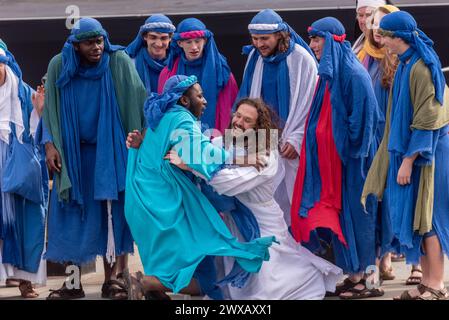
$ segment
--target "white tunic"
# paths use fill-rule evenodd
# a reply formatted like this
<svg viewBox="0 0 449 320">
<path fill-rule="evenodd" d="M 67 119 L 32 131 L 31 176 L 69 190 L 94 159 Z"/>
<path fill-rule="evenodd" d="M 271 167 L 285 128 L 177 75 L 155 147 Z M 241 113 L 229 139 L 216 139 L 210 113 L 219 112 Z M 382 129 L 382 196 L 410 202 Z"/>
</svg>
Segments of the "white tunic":
<svg viewBox="0 0 449 320">
<path fill-rule="evenodd" d="M 315 61 L 308 51 L 296 43 L 295 48 L 286 58 L 289 71 L 290 87 L 290 97 L 289 114 L 283 130 L 281 139 L 282 143 L 288 142 L 293 146 L 299 156 L 304 135 L 305 124 L 307 117 L 313 98 L 314 92 L 318 78 L 318 72 Z M 291 160 L 281 158 L 279 162 L 278 170 L 275 181 L 275 187 L 277 190 L 275 198 L 284 212 L 284 217 L 289 225 L 290 223 L 290 211 L 295 179 L 299 164 L 299 158 Z M 261 98 L 262 79 L 264 62 L 262 57 L 259 57 L 256 63 L 251 86 L 250 97 L 255 98 Z M 249 55 L 248 62 L 255 52 L 255 48 Z"/>
<path fill-rule="evenodd" d="M 249 299 L 253 300 L 288 299 L 294 300 L 313 299 L 323 299 L 327 290 L 333 292 L 337 283 L 342 276 L 342 270 L 334 265 L 315 255 L 295 241 L 290 234 L 281 209 L 273 197 L 274 191 L 274 180 L 278 167 L 278 152 L 272 152 L 267 167 L 259 172 L 253 167 L 247 167 L 227 168 L 219 171 L 209 183 L 218 193 L 236 197 L 253 212 L 259 224 L 261 236 L 275 236 L 279 244 L 273 243 L 269 250 L 270 260 L 263 263 L 260 272 L 256 274 L 252 274 L 243 288 L 238 288 L 228 285 L 225 291 L 227 298 L 238 300 Z M 225 221 L 233 234 L 242 239 L 232 219 L 226 215 Z M 234 260 L 230 258 L 223 258 L 223 265 L 225 272 L 229 273 L 232 268 Z"/>
</svg>

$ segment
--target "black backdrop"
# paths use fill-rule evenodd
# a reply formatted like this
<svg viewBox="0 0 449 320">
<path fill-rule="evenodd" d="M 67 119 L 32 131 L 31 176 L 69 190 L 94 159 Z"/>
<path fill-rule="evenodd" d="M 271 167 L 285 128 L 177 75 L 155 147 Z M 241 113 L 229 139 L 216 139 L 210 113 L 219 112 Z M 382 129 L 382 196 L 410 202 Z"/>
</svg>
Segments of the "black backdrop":
<svg viewBox="0 0 449 320">
<path fill-rule="evenodd" d="M 24 74 L 24 79 L 33 87 L 40 83 L 40 79 L 46 71 L 49 60 L 60 51 L 69 32 L 65 26 L 65 20 L 59 19 L 51 20 L 36 20 L 0 21 L 0 38 L 4 39 L 20 64 Z M 221 52 L 225 55 L 238 82 L 241 80 L 246 57 L 241 55 L 241 47 L 249 43 L 249 36 L 247 30 L 247 25 L 255 13 L 237 13 L 204 14 L 195 16 L 203 21 L 206 25 L 215 35 L 216 42 Z M 416 19 L 422 30 L 435 41 L 435 47 L 440 56 L 443 66 L 449 66 L 449 6 L 441 6 L 400 8 L 410 12 Z M 337 9 L 333 10 L 281 11 L 281 15 L 305 40 L 307 27 L 314 21 L 325 16 L 333 16 L 339 19 L 345 25 L 349 41 L 354 40 L 356 30 L 354 9 Z M 145 17 L 114 17 L 99 19 L 109 34 L 112 43 L 126 45 L 134 38 L 140 26 L 144 21 Z M 176 24 L 188 16 L 177 15 L 169 17 Z"/>
</svg>

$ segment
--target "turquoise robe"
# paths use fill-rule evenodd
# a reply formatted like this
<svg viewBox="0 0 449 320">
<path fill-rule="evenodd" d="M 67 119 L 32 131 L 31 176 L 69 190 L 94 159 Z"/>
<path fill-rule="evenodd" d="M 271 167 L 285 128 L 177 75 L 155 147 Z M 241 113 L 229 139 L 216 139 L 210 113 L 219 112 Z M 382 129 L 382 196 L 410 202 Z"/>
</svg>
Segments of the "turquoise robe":
<svg viewBox="0 0 449 320">
<path fill-rule="evenodd" d="M 268 248 L 275 239 L 272 237 L 260 238 L 248 243 L 241 243 L 234 238 L 217 212 L 193 182 L 184 174 L 182 170 L 162 158 L 174 147 L 186 164 L 209 180 L 229 156 L 226 151 L 211 144 L 208 138 L 202 134 L 196 118 L 186 109 L 176 105 L 166 113 L 154 131 L 149 129 L 140 148 L 129 150 L 125 199 L 125 215 L 138 248 L 144 269 L 144 274 L 154 276 L 175 293 L 188 286 L 199 263 L 207 256 L 232 256 L 245 271 L 258 272 L 263 261 L 269 259 Z M 189 144 L 192 148 L 188 149 Z"/>
</svg>

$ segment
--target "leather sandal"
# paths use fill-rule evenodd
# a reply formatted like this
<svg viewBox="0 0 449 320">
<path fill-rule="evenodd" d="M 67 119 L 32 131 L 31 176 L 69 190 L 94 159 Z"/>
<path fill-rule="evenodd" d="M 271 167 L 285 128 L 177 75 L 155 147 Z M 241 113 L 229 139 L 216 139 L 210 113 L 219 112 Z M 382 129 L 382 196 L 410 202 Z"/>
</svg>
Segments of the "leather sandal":
<svg viewBox="0 0 449 320">
<path fill-rule="evenodd" d="M 449 294 L 446 288 L 445 288 L 438 290 L 425 286 L 422 287 L 424 287 L 424 291 L 421 295 L 417 297 L 417 300 L 448 300 L 449 298 Z M 425 295 L 426 292 L 430 293 L 430 295 Z"/>
<path fill-rule="evenodd" d="M 406 290 L 402 292 L 400 296 L 392 298 L 394 299 L 392 300 L 418 300 L 419 295 L 417 296 L 411 296 L 409 292 L 411 290 Z M 418 292 L 421 294 L 423 294 L 425 290 L 425 286 L 421 284 L 420 283 L 417 287 Z"/>
<path fill-rule="evenodd" d="M 351 293 L 351 295 L 340 295 L 339 298 L 343 300 L 365 299 L 366 298 L 379 297 L 384 295 L 384 291 L 382 289 L 378 288 L 373 288 L 369 289 L 366 284 L 366 279 L 361 279 L 358 284 L 364 285 L 362 289 L 359 289 L 355 286 L 346 291 L 347 292 Z"/>
<path fill-rule="evenodd" d="M 104 283 L 103 283 L 101 291 L 102 291 L 102 298 L 104 298 L 114 300 L 126 300 L 128 299 L 127 294 L 127 289 L 124 283 L 121 282 L 116 280 L 110 280 Z"/>
<path fill-rule="evenodd" d="M 68 289 L 64 283 L 62 287 L 61 288 L 56 290 L 50 289 L 50 293 L 46 300 L 67 300 L 80 299 L 85 297 L 85 294 L 80 283 L 80 289 Z"/>
<path fill-rule="evenodd" d="M 34 290 L 32 283 L 29 281 L 21 281 L 19 285 L 19 289 L 22 297 L 27 299 L 30 298 L 36 298 L 40 295 Z"/>
</svg>

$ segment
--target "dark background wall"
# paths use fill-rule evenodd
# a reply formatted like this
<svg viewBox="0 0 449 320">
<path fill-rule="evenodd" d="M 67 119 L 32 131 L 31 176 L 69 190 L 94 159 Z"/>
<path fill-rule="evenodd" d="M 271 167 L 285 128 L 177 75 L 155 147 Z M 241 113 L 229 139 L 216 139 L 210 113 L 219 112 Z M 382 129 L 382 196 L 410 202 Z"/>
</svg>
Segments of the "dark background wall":
<svg viewBox="0 0 449 320">
<path fill-rule="evenodd" d="M 24 74 L 24 80 L 34 87 L 40 83 L 41 76 L 45 74 L 49 60 L 60 51 L 69 32 L 65 26 L 65 20 L 61 19 L 41 20 L 0 21 L 0 38 L 4 39 L 20 64 Z M 241 55 L 241 47 L 249 43 L 249 36 L 247 30 L 247 26 L 254 14 L 253 12 L 244 13 L 228 13 L 192 15 L 202 20 L 215 35 L 216 42 L 221 52 L 226 56 L 237 81 L 241 80 L 246 57 Z M 443 66 L 449 66 L 449 6 L 443 5 L 439 6 L 400 8 L 411 13 L 415 18 L 423 31 L 434 40 L 436 50 L 440 56 Z M 333 16 L 339 19 L 345 25 L 347 33 L 347 39 L 353 41 L 357 30 L 355 22 L 355 9 L 329 9 L 327 10 L 289 11 L 279 11 L 282 17 L 302 36 L 306 39 L 306 29 L 313 21 L 326 16 Z M 134 38 L 140 26 L 144 21 L 145 17 L 113 17 L 99 19 L 105 28 L 109 32 L 112 43 L 126 45 Z M 169 16 L 176 25 L 187 16 L 181 15 Z"/>
</svg>

